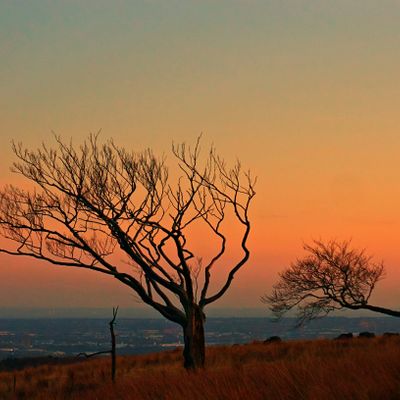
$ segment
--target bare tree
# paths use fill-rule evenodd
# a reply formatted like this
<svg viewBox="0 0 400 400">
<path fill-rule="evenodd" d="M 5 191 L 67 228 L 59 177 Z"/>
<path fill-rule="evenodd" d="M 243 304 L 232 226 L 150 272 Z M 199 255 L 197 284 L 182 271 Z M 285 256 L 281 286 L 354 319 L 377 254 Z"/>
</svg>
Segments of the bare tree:
<svg viewBox="0 0 400 400">
<path fill-rule="evenodd" d="M 111 349 L 109 350 L 100 351 L 93 353 L 80 352 L 76 355 L 76 359 L 82 356 L 88 358 L 94 357 L 98 355 L 109 354 L 111 355 L 111 376 L 112 382 L 115 382 L 116 368 L 116 337 L 114 328 L 116 323 L 116 319 L 118 312 L 119 306 L 113 308 L 113 318 L 109 321 L 109 325 L 111 341 Z"/>
<path fill-rule="evenodd" d="M 56 146 L 30 150 L 15 142 L 12 147 L 17 159 L 11 170 L 28 179 L 34 185 L 30 191 L 10 185 L 0 191 L 0 223 L 3 236 L 10 241 L 0 251 L 12 255 L 33 257 L 60 266 L 84 268 L 106 274 L 116 279 L 134 291 L 142 301 L 157 310 L 166 318 L 182 326 L 184 338 L 184 366 L 189 369 L 203 367 L 205 359 L 204 328 L 205 317 L 204 307 L 225 295 L 236 273 L 247 261 L 250 254 L 247 244 L 250 231 L 249 206 L 255 194 L 254 188 L 255 180 L 236 162 L 232 168 L 211 148 L 204 161 L 200 162 L 200 137 L 193 148 L 184 144 L 173 145 L 172 152 L 180 171 L 179 179 L 170 178 L 165 157 L 157 158 L 151 150 L 140 152 L 130 152 L 118 146 L 111 140 L 101 144 L 97 135 L 91 135 L 78 147 L 55 136 Z M 211 277 L 214 269 L 224 263 L 228 240 L 226 226 L 231 232 L 234 221 L 241 232 L 239 259 L 234 262 L 220 287 L 211 286 Z M 204 262 L 195 252 L 195 239 L 199 240 L 199 228 L 202 233 L 202 239 L 215 246 L 215 254 Z M 203 236 L 205 228 L 211 236 Z"/>
<path fill-rule="evenodd" d="M 350 242 L 346 241 L 340 242 L 333 240 L 326 243 L 319 241 L 314 241 L 312 245 L 304 245 L 304 250 L 308 253 L 304 258 L 298 259 L 288 268 L 281 273 L 279 281 L 273 286 L 272 294 L 263 296 L 262 301 L 268 304 L 273 313 L 279 318 L 291 309 L 297 309 L 299 326 L 309 320 L 326 315 L 332 311 L 345 308 L 355 310 L 364 309 L 398 317 L 400 316 L 400 312 L 369 304 L 370 297 L 377 283 L 384 275 L 384 263 L 376 263 L 364 251 L 351 248 Z"/>
<path fill-rule="evenodd" d="M 113 317 L 111 321 L 110 320 L 109 325 L 111 340 L 111 351 L 110 349 L 111 357 L 111 374 L 112 382 L 115 382 L 116 368 L 116 337 L 114 329 L 116 319 L 118 312 L 119 306 L 115 307 L 113 307 Z"/>
</svg>

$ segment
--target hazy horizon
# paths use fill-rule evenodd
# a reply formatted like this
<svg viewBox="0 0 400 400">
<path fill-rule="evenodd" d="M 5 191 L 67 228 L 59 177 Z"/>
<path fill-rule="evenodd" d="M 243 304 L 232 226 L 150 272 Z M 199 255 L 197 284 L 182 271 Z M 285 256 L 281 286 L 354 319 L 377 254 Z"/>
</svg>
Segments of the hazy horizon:
<svg viewBox="0 0 400 400">
<path fill-rule="evenodd" d="M 112 314 L 112 308 L 100 307 L 62 307 L 54 308 L 38 307 L 34 308 L 26 307 L 0 307 L 0 319 L 51 318 L 111 318 Z M 241 308 L 229 307 L 216 307 L 206 309 L 207 318 L 268 318 L 275 319 L 272 313 L 265 307 L 245 307 Z M 163 319 L 164 317 L 150 307 L 123 307 L 119 309 L 118 318 L 140 318 Z M 343 310 L 330 313 L 326 318 L 334 317 L 337 318 L 343 317 L 348 318 L 396 318 L 381 314 L 360 310 L 358 311 Z M 287 314 L 284 318 L 295 319 L 296 315 L 292 312 Z"/>
</svg>

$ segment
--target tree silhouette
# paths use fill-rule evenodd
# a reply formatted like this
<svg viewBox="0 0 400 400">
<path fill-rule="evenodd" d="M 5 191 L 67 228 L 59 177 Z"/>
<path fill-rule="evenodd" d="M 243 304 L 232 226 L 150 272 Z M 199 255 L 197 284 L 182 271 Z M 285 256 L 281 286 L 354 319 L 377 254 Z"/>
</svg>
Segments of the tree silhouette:
<svg viewBox="0 0 400 400">
<path fill-rule="evenodd" d="M 262 301 L 268 304 L 273 313 L 279 318 L 291 309 L 297 309 L 298 323 L 300 325 L 309 320 L 326 315 L 332 311 L 345 308 L 353 310 L 359 310 L 363 309 L 398 317 L 400 316 L 400 312 L 369 304 L 370 298 L 377 283 L 384 275 L 384 263 L 376 263 L 364 251 L 351 248 L 350 242 L 346 241 L 341 242 L 333 240 L 326 243 L 319 241 L 314 241 L 312 245 L 304 245 L 304 249 L 308 253 L 304 258 L 298 259 L 288 268 L 281 273 L 279 281 L 273 286 L 272 294 L 263 296 Z"/>
<path fill-rule="evenodd" d="M 255 194 L 254 181 L 249 172 L 243 171 L 239 161 L 229 168 L 211 147 L 204 161 L 200 162 L 200 137 L 193 148 L 184 144 L 172 145 L 172 153 L 180 170 L 179 179 L 171 179 L 165 157 L 156 157 L 151 150 L 132 152 L 118 146 L 111 140 L 101 144 L 97 135 L 90 135 L 79 147 L 56 136 L 56 145 L 31 151 L 20 144 L 12 144 L 17 160 L 11 169 L 34 184 L 30 191 L 9 184 L 0 191 L 0 223 L 3 236 L 9 240 L 0 251 L 11 255 L 28 256 L 62 266 L 83 268 L 109 275 L 133 290 L 143 302 L 157 310 L 166 318 L 182 326 L 184 338 L 184 366 L 189 369 L 203 367 L 205 358 L 204 327 L 205 318 L 204 307 L 225 295 L 236 273 L 247 261 L 250 254 L 247 244 L 250 231 L 249 206 Z M 212 273 L 216 266 L 227 263 L 224 256 L 228 244 L 227 230 L 232 231 L 232 222 L 241 228 L 240 241 L 241 255 L 233 264 L 220 286 L 210 288 Z M 215 253 L 205 262 L 195 253 L 194 245 L 201 240 L 215 246 Z"/>
<path fill-rule="evenodd" d="M 81 352 L 76 355 L 76 358 L 83 356 L 87 358 L 96 357 L 94 356 L 106 354 L 111 354 L 111 376 L 112 382 L 115 382 L 116 370 L 116 337 L 114 328 L 116 323 L 116 319 L 118 312 L 119 306 L 113 308 L 113 318 L 109 321 L 109 325 L 111 341 L 111 350 L 105 350 L 92 353 Z"/>
</svg>

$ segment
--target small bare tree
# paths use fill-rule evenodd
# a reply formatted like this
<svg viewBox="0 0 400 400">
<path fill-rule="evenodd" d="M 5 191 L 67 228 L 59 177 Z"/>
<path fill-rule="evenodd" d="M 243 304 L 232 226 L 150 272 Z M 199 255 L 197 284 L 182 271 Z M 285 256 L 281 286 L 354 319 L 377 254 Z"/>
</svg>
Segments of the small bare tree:
<svg viewBox="0 0 400 400">
<path fill-rule="evenodd" d="M 398 317 L 400 312 L 369 304 L 370 297 L 377 283 L 384 275 L 384 263 L 376 263 L 364 251 L 351 248 L 349 241 L 340 242 L 333 240 L 326 243 L 319 241 L 314 241 L 312 245 L 304 245 L 304 249 L 308 253 L 304 258 L 298 259 L 288 268 L 281 273 L 279 281 L 273 286 L 272 294 L 263 296 L 262 301 L 268 304 L 273 313 L 279 318 L 290 310 L 297 309 L 299 326 L 309 320 L 326 315 L 332 311 L 345 308 L 355 310 L 364 309 Z"/>
<path fill-rule="evenodd" d="M 53 149 L 46 146 L 33 151 L 13 142 L 13 150 L 17 158 L 11 169 L 33 183 L 34 189 L 27 190 L 10 185 L 0 191 L 0 223 L 3 236 L 8 239 L 9 245 L 3 247 L 0 251 L 11 255 L 32 257 L 60 266 L 84 268 L 106 274 L 132 289 L 142 301 L 157 310 L 166 318 L 182 326 L 184 338 L 184 366 L 189 369 L 203 367 L 205 358 L 204 327 L 204 307 L 222 297 L 229 288 L 236 273 L 247 261 L 250 254 L 247 244 L 250 231 L 249 206 L 255 194 L 254 181 L 249 172 L 243 171 L 239 162 L 229 168 L 212 147 L 204 161 L 200 162 L 200 138 L 192 149 L 184 144 L 174 145 L 172 151 L 181 172 L 179 179 L 172 179 L 164 158 L 157 158 L 151 150 L 140 152 L 130 152 L 110 141 L 100 144 L 97 135 L 91 135 L 79 148 L 56 137 L 56 145 Z M 226 262 L 223 257 L 227 248 L 227 225 L 231 231 L 234 222 L 241 230 L 240 248 L 242 252 L 237 261 L 233 263 L 220 287 L 210 286 L 212 273 L 216 266 Z M 205 262 L 194 252 L 196 238 L 215 246 L 215 253 Z"/>
<path fill-rule="evenodd" d="M 116 323 L 116 319 L 118 312 L 119 306 L 113 308 L 113 318 L 109 321 L 109 325 L 111 341 L 111 350 L 105 350 L 92 353 L 81 352 L 76 355 L 76 359 L 82 356 L 88 358 L 94 357 L 98 355 L 109 354 L 111 355 L 111 376 L 112 382 L 115 382 L 116 368 L 116 337 L 114 328 Z"/>
</svg>

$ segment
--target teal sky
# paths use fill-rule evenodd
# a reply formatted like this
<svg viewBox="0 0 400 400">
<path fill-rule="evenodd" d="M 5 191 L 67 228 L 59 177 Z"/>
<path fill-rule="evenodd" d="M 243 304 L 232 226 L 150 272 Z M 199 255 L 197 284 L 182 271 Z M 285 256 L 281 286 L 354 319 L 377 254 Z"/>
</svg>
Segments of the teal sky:
<svg viewBox="0 0 400 400">
<path fill-rule="evenodd" d="M 2 130 L 6 139 L 12 135 L 36 142 L 38 137 L 45 138 L 51 129 L 66 135 L 76 135 L 101 128 L 110 135 L 123 137 L 140 132 L 152 142 L 165 138 L 197 135 L 199 131 L 241 139 L 244 128 L 255 139 L 265 141 L 267 137 L 283 132 L 286 137 L 299 133 L 308 138 L 316 135 L 351 134 L 347 122 L 362 124 L 391 124 L 397 107 L 398 84 L 396 78 L 399 65 L 399 31 L 400 3 L 396 1 L 177 1 L 3 1 L 1 5 L 0 22 L 1 54 L 1 90 Z"/>
</svg>

